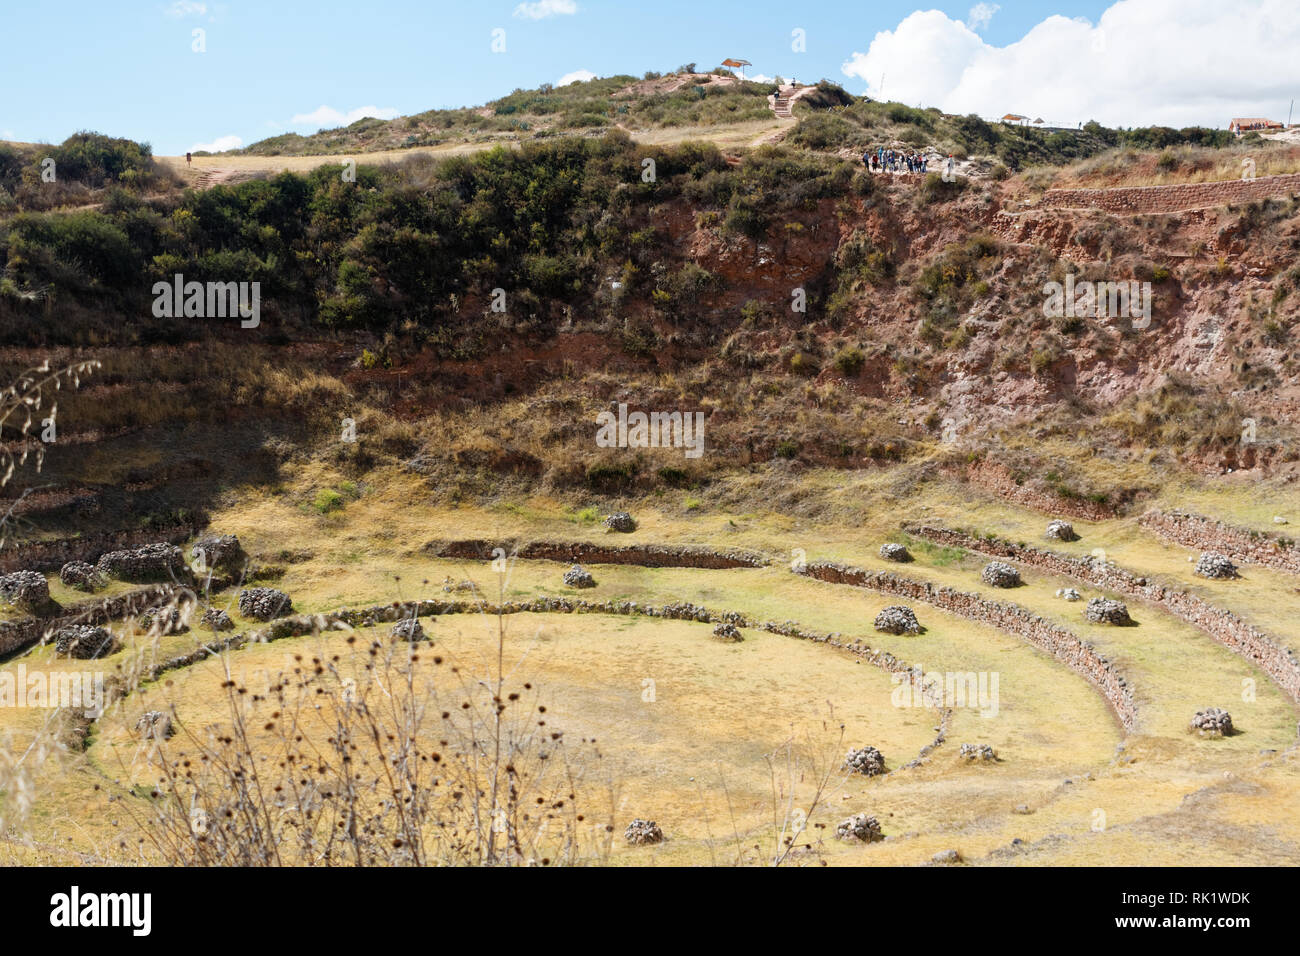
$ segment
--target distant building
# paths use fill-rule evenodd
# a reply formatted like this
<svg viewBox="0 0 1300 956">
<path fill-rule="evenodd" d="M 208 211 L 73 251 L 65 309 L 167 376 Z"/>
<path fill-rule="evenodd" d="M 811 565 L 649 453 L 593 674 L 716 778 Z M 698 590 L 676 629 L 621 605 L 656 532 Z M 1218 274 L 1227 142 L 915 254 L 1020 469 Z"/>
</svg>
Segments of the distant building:
<svg viewBox="0 0 1300 956">
<path fill-rule="evenodd" d="M 1282 129 L 1284 124 L 1264 118 L 1233 118 L 1230 122 L 1229 131 L 1239 136 L 1248 131 L 1271 129 Z"/>
<path fill-rule="evenodd" d="M 1001 118 L 1001 123 L 1022 124 L 1028 121 L 1028 117 L 1017 114 L 1008 113 Z"/>
</svg>

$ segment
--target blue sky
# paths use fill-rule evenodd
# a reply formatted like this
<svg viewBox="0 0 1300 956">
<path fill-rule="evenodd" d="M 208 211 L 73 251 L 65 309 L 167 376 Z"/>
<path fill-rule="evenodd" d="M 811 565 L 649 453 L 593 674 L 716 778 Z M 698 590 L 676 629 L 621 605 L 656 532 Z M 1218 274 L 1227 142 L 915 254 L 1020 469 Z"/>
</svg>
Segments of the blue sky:
<svg viewBox="0 0 1300 956">
<path fill-rule="evenodd" d="M 1247 115 L 1285 114 L 1292 85 L 1300 88 L 1293 55 L 1300 33 L 1295 0 L 1142 0 L 916 4 L 915 0 L 827 0 L 813 3 L 713 0 L 551 0 L 460 3 L 401 0 L 285 2 L 281 0 L 19 3 L 8 0 L 0 12 L 1 138 L 56 142 L 82 128 L 149 141 L 161 155 L 236 137 L 244 144 L 289 130 L 307 133 L 346 122 L 356 111 L 404 114 L 432 108 L 473 105 L 582 70 L 602 75 L 666 70 L 691 61 L 708 70 L 728 56 L 748 58 L 757 72 L 813 81 L 826 76 L 856 93 L 875 91 L 882 73 L 885 97 L 974 112 L 1037 111 L 1052 120 L 1124 123 L 1179 120 L 1226 126 L 1227 110 L 1248 110 Z M 1248 57 L 1226 57 L 1221 70 L 1213 62 L 1224 36 L 1256 31 Z M 505 30 L 505 53 L 492 52 L 492 30 Z M 1097 49 L 1102 13 L 1116 26 Z M 205 52 L 192 51 L 194 29 L 204 30 Z M 804 30 L 806 52 L 792 50 L 795 29 Z M 1153 29 L 1163 17 L 1173 18 L 1171 30 Z"/>
</svg>

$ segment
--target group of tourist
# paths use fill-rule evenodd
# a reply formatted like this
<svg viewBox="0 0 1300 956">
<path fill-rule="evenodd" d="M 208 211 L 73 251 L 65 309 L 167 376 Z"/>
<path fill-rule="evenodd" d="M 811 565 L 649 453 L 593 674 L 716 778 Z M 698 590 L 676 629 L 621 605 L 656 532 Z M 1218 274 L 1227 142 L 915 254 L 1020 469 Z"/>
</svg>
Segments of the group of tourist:
<svg viewBox="0 0 1300 956">
<path fill-rule="evenodd" d="M 924 173 L 928 171 L 928 161 L 926 156 L 918 152 L 906 152 L 882 147 L 873 152 L 869 151 L 862 156 L 864 164 L 871 172 L 893 172 Z"/>
</svg>

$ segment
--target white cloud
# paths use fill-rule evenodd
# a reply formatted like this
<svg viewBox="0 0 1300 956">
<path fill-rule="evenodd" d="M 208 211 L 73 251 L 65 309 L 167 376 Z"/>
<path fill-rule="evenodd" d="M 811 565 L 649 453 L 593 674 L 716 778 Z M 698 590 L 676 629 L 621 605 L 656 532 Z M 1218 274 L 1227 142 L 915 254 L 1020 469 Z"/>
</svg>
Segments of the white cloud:
<svg viewBox="0 0 1300 956">
<path fill-rule="evenodd" d="M 165 11 L 167 16 L 173 18 L 183 18 L 189 16 L 204 16 L 208 9 L 207 4 L 193 0 L 175 0 Z"/>
<path fill-rule="evenodd" d="M 527 2 L 521 3 L 513 10 L 513 16 L 519 18 L 537 20 L 559 15 L 573 15 L 577 13 L 577 4 L 572 0 L 536 0 L 536 2 Z"/>
<path fill-rule="evenodd" d="M 219 137 L 209 143 L 193 144 L 187 152 L 209 152 L 213 153 L 236 149 L 242 146 L 243 142 L 242 138 L 234 134 Z"/>
<path fill-rule="evenodd" d="M 1001 9 L 999 4 L 983 2 L 979 2 L 970 9 L 966 23 L 971 30 L 979 32 L 987 27 L 996 13 Z"/>
<path fill-rule="evenodd" d="M 597 78 L 596 74 L 590 71 L 583 69 L 579 69 L 566 74 L 559 78 L 554 85 L 558 87 L 566 86 L 573 82 L 580 81 L 584 82 Z"/>
<path fill-rule="evenodd" d="M 1104 11 L 1097 23 L 1051 15 L 1005 48 L 989 45 L 968 26 L 934 10 L 910 14 L 892 31 L 878 32 L 865 53 L 855 53 L 842 67 L 844 74 L 865 80 L 868 94 L 879 98 L 884 75 L 884 98 L 939 108 L 947 112 L 994 116 L 1014 111 L 1066 126 L 1093 119 L 1108 125 L 1226 126 L 1232 116 L 1264 116 L 1284 120 L 1292 91 L 1300 86 L 1300 6 L 1292 0 L 1243 0 L 1229 5 L 1217 0 L 1120 0 Z"/>
<path fill-rule="evenodd" d="M 345 113 L 323 104 L 312 112 L 294 115 L 290 121 L 290 126 L 306 126 L 320 129 L 347 126 L 363 118 L 370 117 L 386 120 L 392 119 L 399 115 L 399 111 L 393 108 L 379 108 L 372 105 L 356 108 Z"/>
</svg>

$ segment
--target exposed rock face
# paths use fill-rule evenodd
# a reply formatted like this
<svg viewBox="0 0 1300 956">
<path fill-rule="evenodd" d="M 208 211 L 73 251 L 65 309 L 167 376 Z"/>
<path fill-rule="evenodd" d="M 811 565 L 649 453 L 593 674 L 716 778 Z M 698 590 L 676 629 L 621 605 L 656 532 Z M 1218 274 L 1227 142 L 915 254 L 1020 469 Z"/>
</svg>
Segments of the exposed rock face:
<svg viewBox="0 0 1300 956">
<path fill-rule="evenodd" d="M 206 628 L 212 628 L 218 631 L 226 631 L 234 629 L 234 622 L 225 610 L 217 608 L 210 608 L 205 610 L 201 618 L 201 624 Z"/>
<path fill-rule="evenodd" d="M 844 820 L 836 826 L 835 834 L 837 839 L 848 842 L 876 842 L 884 839 L 879 822 L 876 818 L 865 813 L 859 813 Z"/>
<path fill-rule="evenodd" d="M 73 624 L 61 627 L 53 634 L 56 653 L 61 656 L 69 656 L 79 659 L 94 659 L 111 653 L 115 645 L 115 638 L 106 628 Z"/>
<path fill-rule="evenodd" d="M 713 636 L 720 640 L 728 642 L 739 642 L 743 641 L 743 637 L 740 631 L 733 623 L 725 622 L 719 622 L 713 629 Z"/>
<path fill-rule="evenodd" d="M 290 596 L 277 589 L 262 587 L 255 587 L 239 591 L 238 604 L 241 615 L 262 621 L 266 621 L 292 614 L 294 610 Z"/>
<path fill-rule="evenodd" d="M 914 559 L 906 547 L 900 544 L 894 543 L 887 543 L 882 545 L 879 551 L 879 555 L 882 559 L 902 563 L 910 562 Z"/>
<path fill-rule="evenodd" d="M 911 607 L 894 605 L 883 608 L 875 618 L 874 625 L 876 630 L 892 634 L 920 634 L 922 629 Z"/>
<path fill-rule="evenodd" d="M 1070 602 L 1076 602 L 1082 599 L 1077 589 L 1071 588 L 1063 588 L 1056 591 L 1056 596 Z"/>
<path fill-rule="evenodd" d="M 982 579 L 991 586 L 1001 588 L 1013 588 L 1021 585 L 1021 577 L 1018 569 L 1005 563 L 997 561 L 993 561 L 986 565 L 982 572 Z"/>
<path fill-rule="evenodd" d="M 34 612 L 44 608 L 50 601 L 48 582 L 44 576 L 37 571 L 23 570 L 0 576 L 0 601 L 9 603 L 21 609 Z"/>
<path fill-rule="evenodd" d="M 426 640 L 426 633 L 417 618 L 404 618 L 394 624 L 390 631 L 391 636 L 413 643 Z"/>
<path fill-rule="evenodd" d="M 1085 608 L 1085 616 L 1090 622 L 1121 626 L 1131 626 L 1133 622 L 1124 603 L 1116 600 L 1095 597 L 1089 600 Z"/>
<path fill-rule="evenodd" d="M 593 576 L 580 565 L 575 564 L 564 573 L 563 581 L 566 586 L 583 589 L 596 587 L 596 582 Z"/>
<path fill-rule="evenodd" d="M 1232 720 L 1228 712 L 1220 708 L 1211 707 L 1196 713 L 1189 724 L 1189 730 L 1203 737 L 1222 737 L 1231 735 L 1233 731 Z"/>
<path fill-rule="evenodd" d="M 163 543 L 153 543 L 130 549 L 105 553 L 99 559 L 96 566 L 100 573 L 131 582 L 143 582 L 184 577 L 188 571 L 181 550 L 174 545 Z"/>
<path fill-rule="evenodd" d="M 884 757 L 876 747 L 866 746 L 858 749 L 851 749 L 846 756 L 844 764 L 845 769 L 868 776 L 873 776 L 883 774 L 885 769 Z"/>
<path fill-rule="evenodd" d="M 1054 519 L 1047 527 L 1045 535 L 1048 539 L 1071 542 L 1079 539 L 1079 535 L 1075 532 L 1071 523 L 1060 519 Z"/>
<path fill-rule="evenodd" d="M 962 743 L 959 750 L 959 758 L 971 761 L 996 761 L 996 752 L 989 744 L 980 744 Z"/>
<path fill-rule="evenodd" d="M 657 844 L 663 842 L 664 836 L 660 827 L 653 821 L 636 818 L 625 829 L 625 838 L 629 845 L 642 845 Z"/>
<path fill-rule="evenodd" d="M 60 579 L 64 585 L 81 591 L 92 592 L 104 586 L 105 582 L 104 578 L 91 564 L 81 561 L 72 561 L 63 565 L 59 573 Z"/>
<path fill-rule="evenodd" d="M 173 736 L 174 730 L 170 716 L 161 711 L 149 711 L 142 715 L 136 725 L 136 729 L 143 739 L 164 740 Z"/>
<path fill-rule="evenodd" d="M 637 526 L 635 521 L 629 513 L 625 512 L 615 512 L 605 517 L 605 523 L 607 527 L 616 532 L 629 533 L 635 531 Z"/>
<path fill-rule="evenodd" d="M 1220 579 L 1235 578 L 1239 576 L 1237 568 L 1226 555 L 1215 552 L 1203 552 L 1196 563 L 1194 573 L 1200 576 L 1213 579 Z"/>
<path fill-rule="evenodd" d="M 247 557 L 237 537 L 233 535 L 212 535 L 202 538 L 193 545 L 190 553 L 193 560 L 200 562 L 203 569 L 233 572 L 239 571 L 243 567 Z"/>
</svg>

